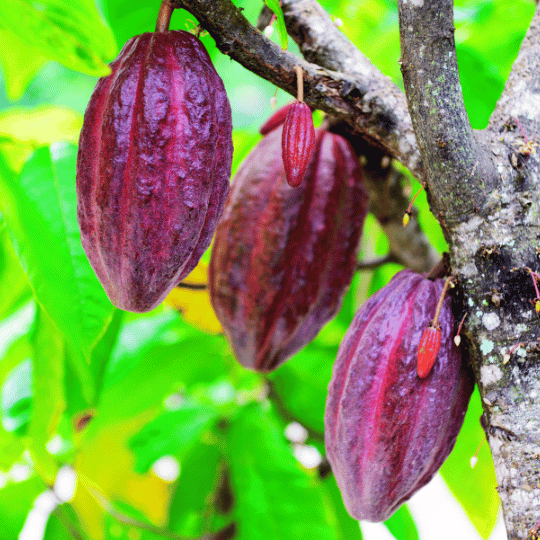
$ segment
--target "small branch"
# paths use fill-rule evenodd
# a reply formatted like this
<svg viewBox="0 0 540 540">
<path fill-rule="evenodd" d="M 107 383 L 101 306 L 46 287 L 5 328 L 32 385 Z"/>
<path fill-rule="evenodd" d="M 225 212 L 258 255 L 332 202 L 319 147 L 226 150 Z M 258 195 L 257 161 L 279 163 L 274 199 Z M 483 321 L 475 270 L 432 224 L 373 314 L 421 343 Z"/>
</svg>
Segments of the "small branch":
<svg viewBox="0 0 540 540">
<path fill-rule="evenodd" d="M 401 66 L 409 108 L 423 161 L 426 166 L 426 182 L 429 189 L 434 212 L 448 233 L 452 225 L 469 219 L 473 214 L 481 211 L 489 193 L 496 185 L 497 177 L 485 150 L 478 143 L 470 125 L 463 101 L 455 49 L 453 17 L 453 2 L 449 0 L 431 0 L 427 2 L 409 2 L 399 0 L 400 33 L 402 52 Z"/>
<path fill-rule="evenodd" d="M 365 261 L 360 261 L 357 265 L 357 270 L 361 271 L 368 270 L 373 270 L 378 268 L 386 264 L 399 262 L 397 257 L 394 254 L 390 253 L 386 255 L 376 259 Z"/>
<path fill-rule="evenodd" d="M 390 80 L 373 67 L 370 71 L 362 74 L 351 70 L 351 75 L 325 69 L 300 59 L 295 55 L 282 49 L 247 21 L 240 10 L 229 0 L 176 0 L 175 6 L 184 8 L 193 14 L 214 39 L 218 48 L 249 70 L 296 97 L 296 75 L 293 68 L 298 65 L 304 70 L 304 101 L 314 109 L 319 109 L 349 124 L 355 132 L 363 134 L 405 165 L 416 177 L 421 177 L 422 169 L 403 95 Z M 375 76 L 375 81 L 369 80 Z"/>
<path fill-rule="evenodd" d="M 182 288 L 190 290 L 205 290 L 208 288 L 207 284 L 201 283 L 195 283 L 181 282 L 176 285 L 177 288 Z"/>
</svg>

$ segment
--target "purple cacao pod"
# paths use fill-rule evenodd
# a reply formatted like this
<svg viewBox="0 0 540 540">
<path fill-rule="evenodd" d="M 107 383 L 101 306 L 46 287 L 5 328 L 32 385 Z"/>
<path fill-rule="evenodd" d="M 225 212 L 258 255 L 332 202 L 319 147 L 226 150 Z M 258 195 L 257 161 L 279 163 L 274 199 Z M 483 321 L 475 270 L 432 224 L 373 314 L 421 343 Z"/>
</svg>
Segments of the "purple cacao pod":
<svg viewBox="0 0 540 540">
<path fill-rule="evenodd" d="M 314 152 L 315 138 L 315 134 L 312 113 L 308 105 L 302 102 L 297 101 L 288 108 L 284 122 L 282 134 L 282 153 L 287 182 L 293 187 L 300 186 L 305 176 L 308 165 Z"/>
<path fill-rule="evenodd" d="M 82 243 L 91 264 L 111 301 L 121 309 L 137 312 L 149 311 L 158 305 L 173 287 L 193 269 L 210 243 L 228 192 L 232 153 L 232 127 L 230 107 L 223 84 L 201 42 L 190 33 L 180 30 L 138 35 L 128 41 L 111 67 L 113 73 L 99 80 L 86 111 L 80 139 L 77 166 L 78 217 Z"/>
<path fill-rule="evenodd" d="M 450 298 L 446 296 L 439 319 L 441 327 L 441 346 L 435 364 L 427 377 L 422 379 L 417 376 L 417 353 L 422 334 L 433 318 L 445 280 L 432 281 L 409 270 L 402 270 L 359 309 L 340 346 L 329 387 L 325 415 L 325 444 L 327 455 L 348 511 L 356 520 L 385 521 L 407 500 L 433 477 L 451 451 L 463 421 L 474 385 L 472 376 L 453 340 L 455 322 L 452 314 Z"/>
<path fill-rule="evenodd" d="M 328 320 L 335 316 L 341 304 L 342 298 L 353 277 L 357 263 L 357 252 L 363 224 L 368 208 L 368 196 L 363 184 L 360 166 L 348 142 L 343 137 L 317 129 L 314 154 L 302 186 L 293 189 L 286 183 L 281 151 L 282 126 L 267 134 L 246 158 L 235 176 L 222 218 L 217 228 L 209 268 L 209 285 L 212 304 L 239 362 L 246 367 L 259 371 L 271 371 L 312 340 Z"/>
<path fill-rule="evenodd" d="M 264 136 L 277 127 L 283 124 L 290 108 L 294 102 L 292 102 L 283 106 L 274 112 L 266 122 L 261 126 L 259 130 L 260 134 Z"/>
</svg>

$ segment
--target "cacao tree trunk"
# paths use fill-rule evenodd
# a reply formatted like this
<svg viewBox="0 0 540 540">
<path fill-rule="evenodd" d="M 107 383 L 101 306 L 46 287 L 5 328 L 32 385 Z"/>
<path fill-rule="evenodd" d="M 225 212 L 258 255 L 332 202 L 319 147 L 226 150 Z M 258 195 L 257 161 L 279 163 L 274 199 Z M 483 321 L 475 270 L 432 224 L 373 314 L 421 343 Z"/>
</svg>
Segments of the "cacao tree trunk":
<svg viewBox="0 0 540 540">
<path fill-rule="evenodd" d="M 540 358 L 539 319 L 533 304 L 537 296 L 529 269 L 540 271 L 540 203 L 537 195 L 540 184 L 540 160 L 534 150 L 535 129 L 540 123 L 540 8 L 537 9 L 501 97 L 486 129 L 472 131 L 463 103 L 454 42 L 453 3 L 449 0 L 399 0 L 399 13 L 405 95 L 348 41 L 315 0 L 283 0 L 282 5 L 289 34 L 296 40 L 305 59 L 284 51 L 251 26 L 230 0 L 177 0 L 176 6 L 188 9 L 214 38 L 220 50 L 255 73 L 296 96 L 295 64 L 302 67 L 304 74 L 304 102 L 329 114 L 335 130 L 345 133 L 358 153 L 374 156 L 366 165 L 373 211 L 388 236 L 394 259 L 417 271 L 427 271 L 437 258 L 414 218 L 406 229 L 400 224 L 408 202 L 400 187 L 400 174 L 381 158 L 388 156 L 402 162 L 426 187 L 433 212 L 443 229 L 450 250 L 451 268 L 464 295 L 468 313 L 464 330 L 464 342 L 473 366 L 484 407 L 483 424 L 494 459 L 498 485 L 509 539 L 535 538 L 531 531 L 540 518 Z M 532 139 L 527 146 L 520 128 Z"/>
</svg>

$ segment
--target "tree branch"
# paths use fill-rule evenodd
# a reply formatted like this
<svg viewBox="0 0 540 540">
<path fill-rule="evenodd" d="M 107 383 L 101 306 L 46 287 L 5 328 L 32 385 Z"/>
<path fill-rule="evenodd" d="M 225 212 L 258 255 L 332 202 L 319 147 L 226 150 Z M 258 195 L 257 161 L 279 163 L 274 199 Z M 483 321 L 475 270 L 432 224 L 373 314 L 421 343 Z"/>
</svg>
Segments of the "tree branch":
<svg viewBox="0 0 540 540">
<path fill-rule="evenodd" d="M 388 77 L 384 76 L 363 57 L 362 69 L 353 68 L 355 60 L 347 65 L 347 74 L 312 64 L 281 48 L 250 24 L 230 0 L 176 0 L 176 6 L 186 9 L 198 19 L 200 25 L 210 33 L 220 50 L 254 73 L 291 94 L 296 96 L 296 77 L 293 66 L 298 65 L 304 70 L 305 90 L 304 101 L 313 108 L 321 110 L 349 124 L 356 133 L 365 135 L 408 168 L 417 177 L 422 177 L 422 170 L 411 124 L 407 113 L 403 96 Z M 355 47 L 332 25 L 334 33 L 346 40 L 341 43 L 351 52 Z M 283 1 L 284 7 L 289 4 Z"/>
<path fill-rule="evenodd" d="M 348 139 L 361 161 L 364 178 L 370 197 L 370 211 L 376 218 L 389 241 L 390 253 L 398 263 L 419 273 L 426 273 L 439 261 L 440 255 L 433 247 L 420 227 L 416 218 L 417 210 L 413 208 L 411 219 L 407 226 L 403 227 L 403 216 L 409 205 L 409 198 L 404 192 L 403 187 L 405 175 L 402 171 L 398 170 L 384 151 L 370 145 L 363 137 L 352 135 L 344 123 L 334 124 L 330 118 L 327 122 L 330 130 L 339 134 Z"/>
<path fill-rule="evenodd" d="M 426 167 L 426 182 L 430 193 L 433 210 L 447 234 L 452 224 L 467 220 L 475 213 L 480 212 L 490 192 L 496 184 L 497 177 L 484 149 L 480 147 L 471 128 L 463 102 L 454 42 L 453 5 L 452 0 L 433 0 L 422 2 L 399 0 L 400 35 L 402 50 L 401 66 L 408 103 L 421 154 Z"/>
</svg>

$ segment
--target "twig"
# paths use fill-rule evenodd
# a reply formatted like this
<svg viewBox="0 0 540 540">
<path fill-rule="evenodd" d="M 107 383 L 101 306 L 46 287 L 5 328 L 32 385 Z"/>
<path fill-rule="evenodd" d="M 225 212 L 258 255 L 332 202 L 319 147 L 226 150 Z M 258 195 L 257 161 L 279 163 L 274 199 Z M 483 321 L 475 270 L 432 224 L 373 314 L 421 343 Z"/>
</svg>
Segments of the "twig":
<svg viewBox="0 0 540 540">
<path fill-rule="evenodd" d="M 366 270 L 373 270 L 378 268 L 386 264 L 399 262 L 397 257 L 392 253 L 387 254 L 387 255 L 371 260 L 364 261 L 360 261 L 357 265 L 357 270 L 361 271 Z"/>
</svg>

